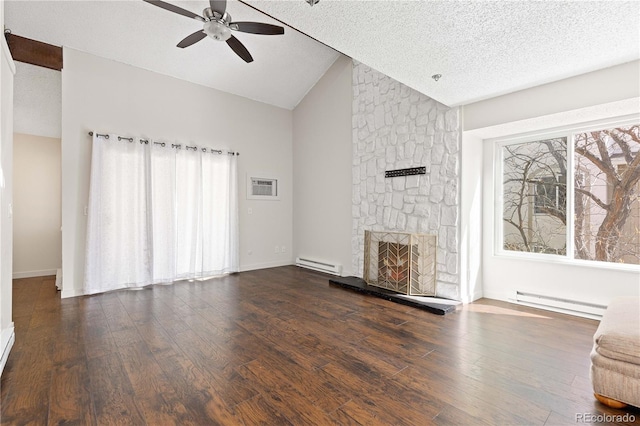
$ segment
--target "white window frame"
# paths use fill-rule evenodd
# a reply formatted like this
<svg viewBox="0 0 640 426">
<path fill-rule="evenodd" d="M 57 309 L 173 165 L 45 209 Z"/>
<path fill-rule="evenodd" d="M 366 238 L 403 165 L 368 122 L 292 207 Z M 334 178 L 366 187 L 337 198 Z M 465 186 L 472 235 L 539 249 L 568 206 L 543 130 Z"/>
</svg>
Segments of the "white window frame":
<svg viewBox="0 0 640 426">
<path fill-rule="evenodd" d="M 575 209 L 573 188 L 575 176 L 574 157 L 574 134 L 638 124 L 638 115 L 629 115 L 543 130 L 512 135 L 504 137 L 487 139 L 493 146 L 493 178 L 494 182 L 492 198 L 494 202 L 494 222 L 493 251 L 494 256 L 526 259 L 553 263 L 570 264 L 608 269 L 640 271 L 640 265 L 577 259 L 575 257 L 574 231 L 575 227 L 574 213 Z M 504 208 L 503 189 L 503 177 L 504 167 L 503 147 L 512 145 L 558 138 L 567 137 L 567 187 L 566 200 L 567 204 L 566 227 L 566 255 L 512 251 L 504 249 L 504 239 L 503 212 Z"/>
</svg>

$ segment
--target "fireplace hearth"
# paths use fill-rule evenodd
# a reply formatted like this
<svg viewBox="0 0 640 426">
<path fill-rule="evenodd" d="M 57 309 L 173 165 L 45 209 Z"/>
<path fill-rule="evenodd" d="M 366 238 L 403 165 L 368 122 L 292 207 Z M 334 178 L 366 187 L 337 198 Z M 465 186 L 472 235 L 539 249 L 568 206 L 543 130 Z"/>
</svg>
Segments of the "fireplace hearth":
<svg viewBox="0 0 640 426">
<path fill-rule="evenodd" d="M 436 235 L 365 231 L 365 247 L 364 280 L 370 285 L 408 295 L 415 295 L 434 296 L 436 283 L 436 255 L 437 239 Z"/>
</svg>

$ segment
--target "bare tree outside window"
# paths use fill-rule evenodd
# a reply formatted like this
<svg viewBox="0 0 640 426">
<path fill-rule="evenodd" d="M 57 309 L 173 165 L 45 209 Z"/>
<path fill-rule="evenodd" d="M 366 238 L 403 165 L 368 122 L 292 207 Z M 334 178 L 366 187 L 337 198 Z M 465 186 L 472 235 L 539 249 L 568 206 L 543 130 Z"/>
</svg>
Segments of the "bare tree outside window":
<svg viewBox="0 0 640 426">
<path fill-rule="evenodd" d="M 551 139 L 503 146 L 503 246 L 506 250 L 566 255 L 566 218 L 567 142 L 566 138 Z"/>
<path fill-rule="evenodd" d="M 563 137 L 503 146 L 503 249 L 514 251 L 567 255 L 566 240 L 569 231 L 575 247 L 573 256 L 577 259 L 633 264 L 640 264 L 640 125 L 629 126 L 574 134 L 571 147 L 567 145 L 567 138 Z M 567 189 L 574 195 L 574 228 L 567 230 Z M 574 159 L 574 182 L 567 188 L 567 157 L 570 150 Z"/>
<path fill-rule="evenodd" d="M 575 257 L 581 259 L 634 264 L 640 264 L 640 203 L 639 199 L 640 185 L 640 125 L 622 127 L 575 134 L 574 139 L 574 147 L 576 168 L 582 172 L 579 180 L 576 173 L 575 191 Z"/>
</svg>

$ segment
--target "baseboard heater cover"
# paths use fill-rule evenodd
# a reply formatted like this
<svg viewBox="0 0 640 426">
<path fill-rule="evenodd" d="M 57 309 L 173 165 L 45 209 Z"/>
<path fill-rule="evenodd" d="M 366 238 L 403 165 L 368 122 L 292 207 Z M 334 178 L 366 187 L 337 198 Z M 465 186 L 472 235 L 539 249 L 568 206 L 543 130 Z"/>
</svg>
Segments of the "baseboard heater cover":
<svg viewBox="0 0 640 426">
<path fill-rule="evenodd" d="M 342 271 L 342 266 L 321 261 L 305 258 L 298 257 L 296 260 L 296 266 L 310 269 L 335 275 L 340 276 Z"/>
<path fill-rule="evenodd" d="M 543 308 L 553 308 L 570 313 L 574 313 L 585 314 L 600 317 L 605 313 L 606 306 L 597 304 L 567 299 L 521 291 L 516 291 L 516 301 L 522 303 Z"/>
</svg>

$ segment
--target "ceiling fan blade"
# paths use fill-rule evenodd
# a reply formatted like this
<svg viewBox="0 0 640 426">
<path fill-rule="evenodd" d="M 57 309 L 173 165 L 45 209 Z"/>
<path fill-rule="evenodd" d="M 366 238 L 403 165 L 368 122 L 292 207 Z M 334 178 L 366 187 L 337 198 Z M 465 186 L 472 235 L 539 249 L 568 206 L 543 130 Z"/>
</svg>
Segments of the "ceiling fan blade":
<svg viewBox="0 0 640 426">
<path fill-rule="evenodd" d="M 238 39 L 233 36 L 231 36 L 226 42 L 232 50 L 246 62 L 249 63 L 253 61 L 253 59 L 251 55 L 242 43 Z"/>
<path fill-rule="evenodd" d="M 202 30 L 200 30 L 193 33 L 186 37 L 180 42 L 178 43 L 177 47 L 181 48 L 185 48 L 192 45 L 201 40 L 207 36 L 205 32 Z"/>
<path fill-rule="evenodd" d="M 226 11 L 227 1 L 225 0 L 209 0 L 211 9 L 216 12 L 220 13 L 220 15 L 224 15 L 225 11 Z"/>
<path fill-rule="evenodd" d="M 233 22 L 231 25 L 232 29 L 243 32 L 248 33 L 266 35 L 277 35 L 284 34 L 284 28 L 280 26 L 270 24 L 255 22 Z"/>
<path fill-rule="evenodd" d="M 204 21 L 204 18 L 192 12 L 182 8 L 165 2 L 160 0 L 142 0 L 144 1 L 169 11 L 191 18 L 196 19 L 200 21 Z"/>
</svg>

